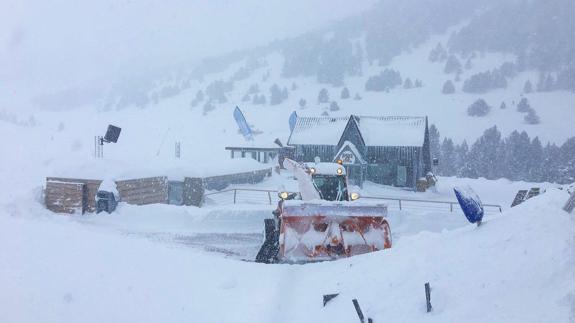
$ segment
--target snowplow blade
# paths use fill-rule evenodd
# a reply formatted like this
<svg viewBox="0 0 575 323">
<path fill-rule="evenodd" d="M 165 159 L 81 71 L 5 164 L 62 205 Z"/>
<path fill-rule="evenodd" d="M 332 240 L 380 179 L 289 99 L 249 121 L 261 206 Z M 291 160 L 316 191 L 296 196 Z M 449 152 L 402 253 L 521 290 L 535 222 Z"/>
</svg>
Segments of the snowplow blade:
<svg viewBox="0 0 575 323">
<path fill-rule="evenodd" d="M 351 203 L 333 204 L 304 204 L 298 205 L 284 205 L 281 216 L 278 261 L 283 262 L 302 262 L 328 260 L 348 257 L 390 248 L 392 244 L 390 228 L 386 219 L 387 205 L 355 205 Z"/>
</svg>

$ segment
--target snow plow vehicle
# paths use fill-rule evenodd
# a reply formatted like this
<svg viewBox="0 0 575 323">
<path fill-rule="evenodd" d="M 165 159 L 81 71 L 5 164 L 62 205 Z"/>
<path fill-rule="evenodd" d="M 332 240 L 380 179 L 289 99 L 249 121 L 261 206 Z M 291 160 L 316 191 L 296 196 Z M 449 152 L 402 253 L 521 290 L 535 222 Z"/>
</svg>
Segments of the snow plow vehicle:
<svg viewBox="0 0 575 323">
<path fill-rule="evenodd" d="M 256 257 L 256 262 L 265 263 L 301 263 L 326 260 L 333 260 L 385 249 L 391 247 L 391 234 L 389 225 L 386 219 L 387 213 L 387 204 L 365 204 L 358 201 L 359 195 L 348 191 L 347 177 L 345 169 L 340 163 L 323 163 L 301 164 L 286 158 L 283 164 L 285 168 L 293 172 L 298 182 L 299 193 L 279 192 L 278 208 L 273 212 L 274 219 L 264 219 L 265 229 L 265 240 Z"/>
</svg>

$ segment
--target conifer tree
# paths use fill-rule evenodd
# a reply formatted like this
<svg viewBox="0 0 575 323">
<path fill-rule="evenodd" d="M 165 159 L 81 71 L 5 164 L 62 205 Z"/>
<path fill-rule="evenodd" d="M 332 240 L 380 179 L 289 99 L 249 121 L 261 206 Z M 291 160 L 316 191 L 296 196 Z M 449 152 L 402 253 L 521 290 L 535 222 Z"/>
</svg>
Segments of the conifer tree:
<svg viewBox="0 0 575 323">
<path fill-rule="evenodd" d="M 328 103 L 329 101 L 329 95 L 327 89 L 323 88 L 322 88 L 318 94 L 318 103 Z"/>
</svg>

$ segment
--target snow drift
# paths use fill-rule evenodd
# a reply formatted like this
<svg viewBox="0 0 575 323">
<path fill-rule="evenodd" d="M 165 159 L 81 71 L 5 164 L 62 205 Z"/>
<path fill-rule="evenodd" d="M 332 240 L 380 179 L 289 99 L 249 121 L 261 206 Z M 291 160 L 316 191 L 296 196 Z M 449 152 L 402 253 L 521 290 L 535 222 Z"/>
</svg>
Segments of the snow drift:
<svg viewBox="0 0 575 323">
<path fill-rule="evenodd" d="M 572 274 L 575 261 L 574 218 L 560 209 L 568 197 L 566 191 L 551 190 L 500 215 L 486 216 L 481 227 L 469 225 L 457 230 L 434 233 L 424 232 L 400 239 L 392 249 L 338 261 L 304 265 L 264 265 L 225 259 L 176 245 L 164 245 L 120 234 L 105 226 L 90 226 L 41 210 L 39 205 L 19 210 L 17 206 L 3 207 L 0 212 L 0 317 L 9 322 L 342 322 L 355 322 L 357 318 L 350 299 L 357 297 L 365 314 L 378 322 L 565 322 L 575 319 L 575 281 Z M 424 282 L 431 282 L 433 313 L 425 313 Z M 341 293 L 338 297 L 322 308 L 322 294 Z M 189 213 L 202 211 L 191 207 Z"/>
</svg>

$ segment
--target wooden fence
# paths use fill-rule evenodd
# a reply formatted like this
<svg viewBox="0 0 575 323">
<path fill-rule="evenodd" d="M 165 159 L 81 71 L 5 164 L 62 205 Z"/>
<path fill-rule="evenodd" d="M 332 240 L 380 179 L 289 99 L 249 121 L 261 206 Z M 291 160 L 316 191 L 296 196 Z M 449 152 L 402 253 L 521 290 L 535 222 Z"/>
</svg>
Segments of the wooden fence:
<svg viewBox="0 0 575 323">
<path fill-rule="evenodd" d="M 170 183 L 167 177 L 163 176 L 115 181 L 120 201 L 135 205 L 160 204 L 169 204 L 171 199 L 176 204 L 199 206 L 203 203 L 205 190 L 221 189 L 233 184 L 253 184 L 261 182 L 264 178 L 271 176 L 272 168 L 255 171 L 201 178 L 186 177 L 183 182 L 172 182 L 172 191 L 170 191 Z M 45 196 L 46 207 L 54 212 L 71 214 L 81 212 L 96 212 L 96 194 L 102 182 L 101 180 L 47 177 Z M 178 195 L 170 197 L 170 193 Z"/>
<path fill-rule="evenodd" d="M 47 183 L 51 182 L 70 183 L 83 183 L 86 187 L 85 200 L 86 198 L 84 212 L 93 212 L 96 210 L 96 206 L 95 197 L 102 180 L 86 179 L 71 178 L 51 177 L 46 178 Z M 63 190 L 61 199 L 65 199 L 68 192 Z"/>
<path fill-rule="evenodd" d="M 119 195 L 121 201 L 130 204 L 139 205 L 143 205 L 160 203 L 167 204 L 168 202 L 168 181 L 167 177 L 162 176 L 160 177 L 155 177 L 117 181 L 116 180 L 116 185 Z"/>
<path fill-rule="evenodd" d="M 57 213 L 78 214 L 84 214 L 86 207 L 87 186 L 83 183 L 75 182 L 70 182 L 48 181 L 46 185 L 45 195 L 44 193 L 46 207 L 50 210 Z"/>
</svg>

